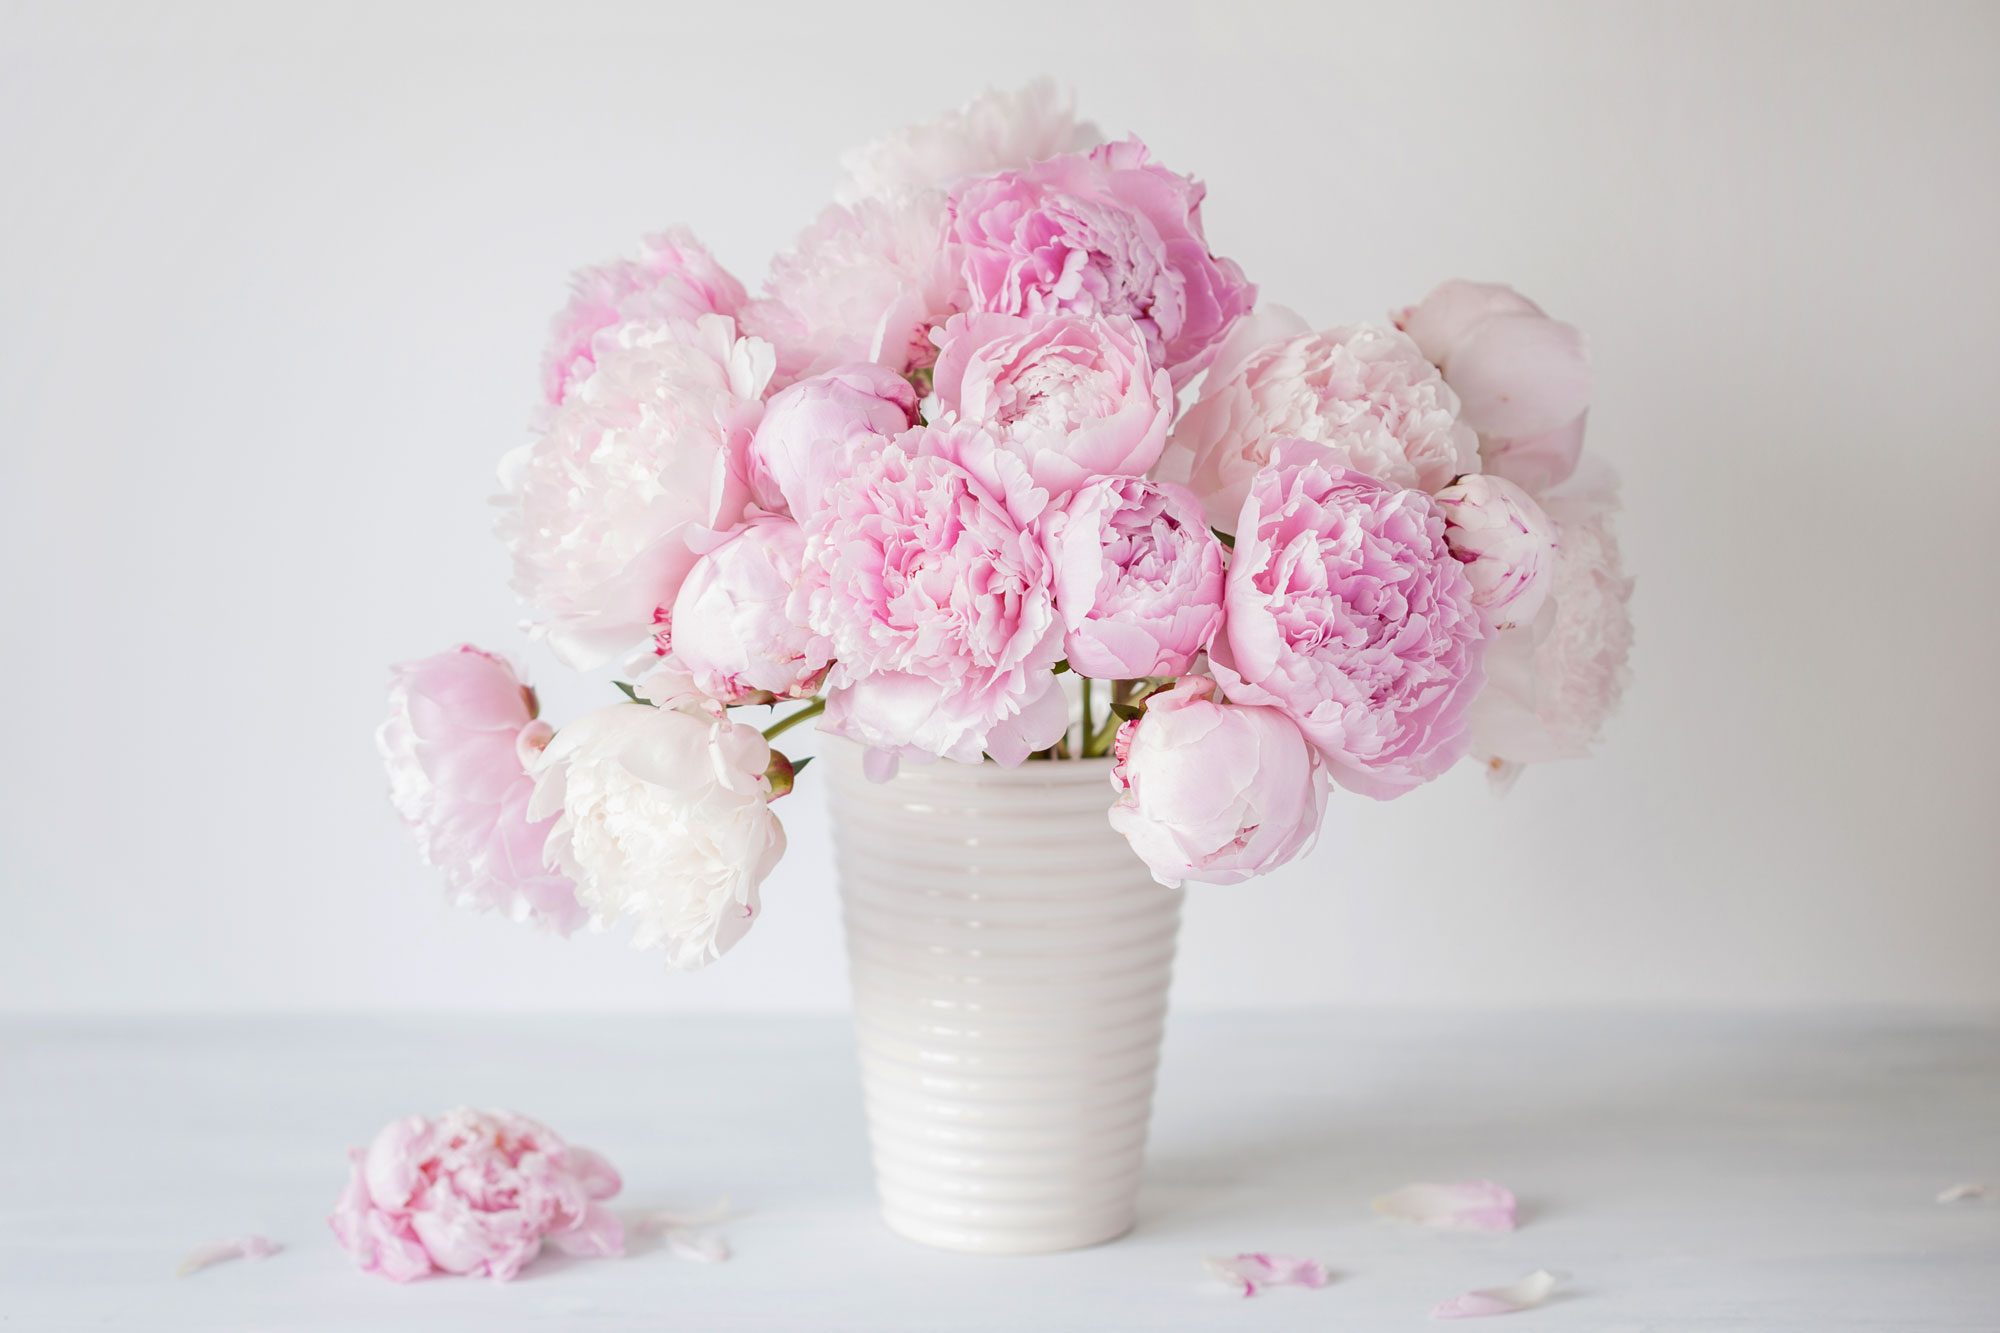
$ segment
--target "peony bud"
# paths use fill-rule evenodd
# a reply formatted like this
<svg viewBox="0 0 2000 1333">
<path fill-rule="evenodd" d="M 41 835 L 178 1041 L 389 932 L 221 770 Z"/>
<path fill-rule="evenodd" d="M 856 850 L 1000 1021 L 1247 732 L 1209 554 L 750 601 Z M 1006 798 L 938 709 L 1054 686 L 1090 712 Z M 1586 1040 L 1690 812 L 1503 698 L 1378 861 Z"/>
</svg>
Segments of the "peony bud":
<svg viewBox="0 0 2000 1333">
<path fill-rule="evenodd" d="M 1520 487 L 1500 477 L 1473 473 L 1436 494 L 1436 503 L 1445 520 L 1445 543 L 1463 566 L 1472 588 L 1472 601 L 1488 630 L 1501 630 L 1532 622 L 1546 600 L 1552 574 L 1555 549 L 1555 528 L 1544 512 Z"/>
</svg>

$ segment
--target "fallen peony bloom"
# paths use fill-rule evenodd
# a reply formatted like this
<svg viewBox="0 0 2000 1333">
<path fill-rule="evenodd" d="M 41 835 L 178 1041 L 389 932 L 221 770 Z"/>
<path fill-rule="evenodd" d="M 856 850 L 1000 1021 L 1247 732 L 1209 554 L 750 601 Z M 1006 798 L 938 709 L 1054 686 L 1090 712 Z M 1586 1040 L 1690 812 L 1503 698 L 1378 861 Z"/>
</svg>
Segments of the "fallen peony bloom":
<svg viewBox="0 0 2000 1333">
<path fill-rule="evenodd" d="M 571 1146 L 541 1124 L 511 1113 L 458 1109 L 434 1119 L 413 1115 L 386 1125 L 366 1149 L 352 1150 L 353 1173 L 329 1220 L 338 1241 L 362 1269 L 396 1281 L 411 1281 L 437 1272 L 511 1279 L 549 1243 L 575 1257 L 622 1255 L 624 1233 L 618 1218 L 602 1203 L 621 1189 L 619 1174 L 598 1153 Z"/>
</svg>

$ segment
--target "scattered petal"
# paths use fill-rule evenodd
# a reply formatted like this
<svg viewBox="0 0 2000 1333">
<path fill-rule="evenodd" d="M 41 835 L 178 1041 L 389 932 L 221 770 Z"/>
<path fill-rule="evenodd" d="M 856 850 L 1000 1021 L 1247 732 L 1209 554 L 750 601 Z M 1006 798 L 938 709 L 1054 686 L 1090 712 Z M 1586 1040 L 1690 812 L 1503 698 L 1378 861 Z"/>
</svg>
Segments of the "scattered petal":
<svg viewBox="0 0 2000 1333">
<path fill-rule="evenodd" d="M 1969 1199 L 1976 1199 L 1988 1197 L 1989 1189 L 1985 1184 L 1966 1182 L 1952 1185 L 1939 1193 L 1936 1200 L 1940 1204 L 1950 1204 Z"/>
<path fill-rule="evenodd" d="M 1317 1261 L 1293 1256 L 1251 1252 L 1229 1257 L 1209 1257 L 1203 1261 L 1211 1275 L 1233 1286 L 1240 1286 L 1244 1297 L 1254 1296 L 1262 1286 L 1297 1285 L 1315 1289 L 1325 1287 L 1331 1279 L 1325 1267 Z"/>
<path fill-rule="evenodd" d="M 1507 1286 L 1470 1291 L 1441 1304 L 1432 1311 L 1432 1318 L 1451 1319 L 1509 1314 L 1533 1308 L 1542 1304 L 1557 1286 L 1557 1276 L 1546 1270 L 1538 1270 Z"/>
<path fill-rule="evenodd" d="M 1512 1231 L 1516 1225 L 1516 1200 L 1511 1191 L 1491 1181 L 1479 1180 L 1447 1184 L 1419 1183 L 1408 1185 L 1372 1200 L 1376 1212 L 1442 1229 L 1493 1231 Z"/>
<path fill-rule="evenodd" d="M 215 1264 L 237 1259 L 261 1260 L 279 1252 L 283 1245 L 262 1236 L 252 1235 L 202 1245 L 190 1252 L 176 1270 L 176 1276 L 183 1277 Z"/>
<path fill-rule="evenodd" d="M 674 1228 L 665 1232 L 664 1239 L 669 1251 L 679 1258 L 700 1263 L 719 1263 L 730 1259 L 731 1251 L 727 1241 L 714 1233 L 688 1228 Z"/>
</svg>

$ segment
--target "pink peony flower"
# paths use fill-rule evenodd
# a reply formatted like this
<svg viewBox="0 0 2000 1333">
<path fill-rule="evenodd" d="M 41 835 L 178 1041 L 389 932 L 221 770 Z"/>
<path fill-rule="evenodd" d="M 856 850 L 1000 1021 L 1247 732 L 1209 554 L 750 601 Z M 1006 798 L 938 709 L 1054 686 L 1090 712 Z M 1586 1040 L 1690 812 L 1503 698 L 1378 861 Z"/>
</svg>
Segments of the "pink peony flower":
<svg viewBox="0 0 2000 1333">
<path fill-rule="evenodd" d="M 597 369 L 553 412 L 545 435 L 503 461 L 500 532 L 513 557 L 515 590 L 548 617 L 540 628 L 565 663 L 586 670 L 643 644 L 650 636 L 654 610 L 671 600 L 700 551 L 740 520 L 747 501 L 745 452 L 762 411 L 761 396 L 773 368 L 770 347 L 757 339 L 740 337 L 728 317 L 705 314 L 694 323 L 634 322 L 606 330 L 596 340 Z"/>
<path fill-rule="evenodd" d="M 830 663 L 809 628 L 790 619 L 786 604 L 799 576 L 806 538 L 797 524 L 783 517 L 756 518 L 698 560 L 674 601 L 663 643 L 689 671 L 696 687 L 709 698 L 730 704 L 812 696 Z"/>
<path fill-rule="evenodd" d="M 1218 696 L 1214 680 L 1186 675 L 1169 690 L 1147 698 L 1144 714 L 1119 726 L 1112 783 L 1120 791 L 1108 815 L 1113 828 L 1126 838 L 1160 883 L 1173 888 L 1188 880 L 1222 884 L 1239 883 L 1288 862 L 1311 846 L 1318 830 L 1328 790 L 1327 773 L 1296 725 L 1276 709 L 1232 704 Z"/>
<path fill-rule="evenodd" d="M 1625 575 L 1610 520 L 1616 508 L 1615 490 L 1608 484 L 1543 501 L 1555 528 L 1557 545 L 1547 602 L 1536 620 L 1496 635 L 1487 656 L 1488 685 L 1471 709 L 1471 749 L 1506 780 L 1519 765 L 1586 756 L 1623 694 L 1633 633 L 1629 610 L 1633 581 Z"/>
<path fill-rule="evenodd" d="M 1488 630 L 1508 629 L 1534 620 L 1548 595 L 1555 552 L 1555 528 L 1539 506 L 1515 484 L 1487 474 L 1469 474 L 1436 494 L 1437 506 L 1445 521 L 1445 539 L 1454 556 L 1464 565 L 1482 621 Z"/>
<path fill-rule="evenodd" d="M 543 851 L 552 820 L 531 820 L 526 812 L 533 785 L 524 768 L 548 742 L 553 730 L 537 718 L 537 699 L 503 658 L 468 645 L 393 668 L 389 716 L 376 735 L 387 768 L 394 806 L 415 833 L 425 862 L 443 871 L 459 905 L 499 911 L 566 936 L 585 920 L 570 882 L 543 867 Z"/>
<path fill-rule="evenodd" d="M 1147 341 L 1152 365 L 1167 368 L 1177 388 L 1201 371 L 1235 320 L 1254 305 L 1255 289 L 1233 262 L 1211 254 L 1199 219 L 1204 187 L 1153 162 L 1145 146 L 1134 139 L 1048 159 L 1033 166 L 965 183 L 951 194 L 948 233 L 974 310 L 1017 315 L 1056 312 L 1132 318 Z"/>
<path fill-rule="evenodd" d="M 1198 396 L 1178 424 L 1158 476 L 1185 484 L 1202 498 L 1211 523 L 1228 531 L 1254 478 L 1266 464 L 1277 440 L 1308 439 L 1333 451 L 1341 465 L 1396 487 L 1434 491 L 1480 466 L 1475 436 L 1458 418 L 1457 397 L 1410 340 L 1392 330 L 1360 325 L 1314 333 L 1289 310 L 1265 309 L 1239 323 L 1219 351 Z"/>
<path fill-rule="evenodd" d="M 1181 487 L 1114 475 L 1086 484 L 1048 524 L 1045 544 L 1054 563 L 1055 600 L 1066 629 L 1064 651 L 1073 669 L 1085 676 L 1115 680 L 1178 675 L 1188 670 L 1222 623 L 1224 549 L 1205 524 L 1195 498 Z"/>
<path fill-rule="evenodd" d="M 917 397 L 907 378 L 885 367 L 862 362 L 841 366 L 791 385 L 771 397 L 749 449 L 749 478 L 752 497 L 766 511 L 804 517 L 816 507 L 827 486 L 844 466 L 844 447 L 855 438 L 894 437 L 915 423 Z"/>
<path fill-rule="evenodd" d="M 632 320 L 693 321 L 705 314 L 736 315 L 747 299 L 743 286 L 717 263 L 706 249 L 685 229 L 675 229 L 645 239 L 640 260 L 620 260 L 579 270 L 571 278 L 572 298 L 552 322 L 550 345 L 544 357 L 543 377 L 548 403 L 562 404 L 576 383 L 595 369 L 594 339 L 598 332 Z"/>
<path fill-rule="evenodd" d="M 510 1113 L 457 1109 L 434 1119 L 414 1115 L 385 1125 L 366 1150 L 351 1150 L 352 1173 L 328 1220 L 340 1245 L 366 1270 L 403 1283 L 437 1272 L 511 1279 L 539 1253 L 544 1242 L 579 1258 L 622 1255 L 624 1229 L 603 1202 L 622 1188 L 618 1173 L 598 1153 L 571 1146 L 536 1121 Z"/>
<path fill-rule="evenodd" d="M 806 563 L 792 612 L 826 638 L 835 658 L 821 730 L 848 737 L 889 756 L 940 756 L 972 764 L 985 752 L 1008 766 L 1056 740 L 1068 726 L 1068 705 L 1050 670 L 1061 655 L 1061 633 L 1053 610 L 1050 563 L 1031 526 L 1047 503 L 1047 494 L 1032 485 L 1022 464 L 975 429 L 919 427 L 857 462 L 852 473 L 835 484 L 807 529 Z"/>
<path fill-rule="evenodd" d="M 1122 317 L 1102 319 L 1063 314 L 1030 317 L 996 314 L 957 316 L 944 326 L 926 415 L 931 421 L 956 420 L 988 427 L 1002 448 L 1022 459 L 1036 484 L 1059 498 L 1095 475 L 1144 475 L 1163 451 L 1176 400 L 1167 371 L 1154 369 L 1136 325 Z"/>
<path fill-rule="evenodd" d="M 1209 653 L 1222 690 L 1236 703 L 1271 705 L 1292 716 L 1327 761 L 1334 781 L 1378 800 L 1394 797 L 1443 772 L 1465 749 L 1465 711 L 1481 687 L 1484 638 L 1469 579 L 1444 540 L 1444 523 L 1432 498 L 1346 469 L 1332 450 L 1301 440 L 1283 440 L 1253 484 L 1240 515 L 1225 594 L 1225 626 Z"/>
<path fill-rule="evenodd" d="M 945 196 L 939 192 L 914 192 L 829 206 L 800 237 L 794 250 L 773 260 L 764 298 L 745 307 L 744 327 L 775 345 L 781 384 L 849 363 L 870 360 L 899 373 L 930 364 L 935 352 L 928 334 L 956 309 L 956 280 L 945 246 Z"/>
<path fill-rule="evenodd" d="M 786 848 L 782 826 L 770 809 L 772 753 L 760 731 L 691 705 L 682 710 L 623 702 L 591 713 L 565 726 L 537 762 L 531 815 L 560 814 L 549 834 L 548 857 L 575 881 L 579 900 L 600 924 L 631 917 L 634 947 L 663 947 L 674 970 L 697 968 L 722 956 L 749 931 L 760 909 L 758 890 Z"/>
<path fill-rule="evenodd" d="M 1045 77 L 1012 91 L 989 90 L 958 110 L 903 130 L 842 158 L 849 177 L 839 196 L 842 202 L 915 190 L 946 188 L 968 178 L 1004 170 L 1024 168 L 1059 153 L 1088 149 L 1102 138 L 1094 126 L 1076 119 L 1072 97 Z"/>
<path fill-rule="evenodd" d="M 1483 471 L 1506 478 L 1537 494 L 1560 483 L 1574 471 L 1581 450 L 1592 379 L 1582 336 L 1573 326 L 1550 318 L 1533 302 L 1506 286 L 1455 280 L 1443 283 L 1416 306 L 1398 312 L 1396 318 L 1461 398 L 1463 419 L 1479 434 Z"/>
</svg>

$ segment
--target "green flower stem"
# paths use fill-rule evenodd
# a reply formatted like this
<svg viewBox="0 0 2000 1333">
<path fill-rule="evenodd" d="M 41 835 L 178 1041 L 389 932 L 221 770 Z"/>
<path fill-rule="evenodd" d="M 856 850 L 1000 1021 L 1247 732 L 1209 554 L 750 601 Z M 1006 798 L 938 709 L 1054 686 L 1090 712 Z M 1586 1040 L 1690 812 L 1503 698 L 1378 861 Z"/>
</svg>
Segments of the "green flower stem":
<svg viewBox="0 0 2000 1333">
<path fill-rule="evenodd" d="M 805 707 L 781 719 L 764 729 L 762 733 L 767 740 L 772 740 L 791 728 L 822 713 L 825 708 L 825 699 L 815 698 Z"/>
<path fill-rule="evenodd" d="M 1092 679 L 1083 675 L 1080 679 L 1081 685 L 1081 735 L 1079 739 L 1080 754 L 1085 757 L 1091 755 L 1094 738 L 1094 725 L 1092 706 Z"/>
</svg>

